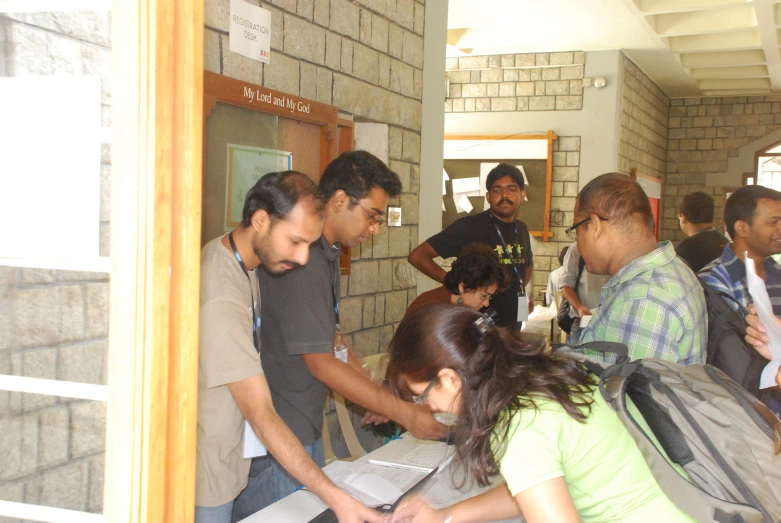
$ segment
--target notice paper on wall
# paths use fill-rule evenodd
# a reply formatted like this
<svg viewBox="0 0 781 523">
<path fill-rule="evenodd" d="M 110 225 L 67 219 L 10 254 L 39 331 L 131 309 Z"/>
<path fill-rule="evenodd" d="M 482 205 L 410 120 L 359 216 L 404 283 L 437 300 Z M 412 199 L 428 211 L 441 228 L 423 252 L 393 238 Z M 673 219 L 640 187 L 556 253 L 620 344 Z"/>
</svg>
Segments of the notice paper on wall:
<svg viewBox="0 0 781 523">
<path fill-rule="evenodd" d="M 748 287 L 760 320 L 766 328 L 766 334 L 770 340 L 768 344 L 772 359 L 765 367 L 760 378 L 760 389 L 776 386 L 775 378 L 781 365 L 781 320 L 774 314 L 765 283 L 757 274 L 754 260 L 750 258 L 744 253 Z"/>
<path fill-rule="evenodd" d="M 250 4 L 244 0 L 230 0 L 230 25 L 229 29 L 230 51 L 269 64 L 270 56 L 271 20 L 270 11 Z"/>
<path fill-rule="evenodd" d="M 442 194 L 444 197 L 447 193 L 446 185 L 446 181 L 450 179 L 446 171 L 443 168 L 442 188 Z"/>
<path fill-rule="evenodd" d="M 473 206 L 469 200 L 469 197 L 465 194 L 461 194 L 459 195 L 455 195 L 454 197 L 456 205 L 456 209 L 458 213 L 464 212 L 469 213 L 473 210 Z"/>
<path fill-rule="evenodd" d="M 454 198 L 462 194 L 469 196 L 480 196 L 480 179 L 476 176 L 471 178 L 467 178 L 453 179 L 452 182 Z"/>
</svg>

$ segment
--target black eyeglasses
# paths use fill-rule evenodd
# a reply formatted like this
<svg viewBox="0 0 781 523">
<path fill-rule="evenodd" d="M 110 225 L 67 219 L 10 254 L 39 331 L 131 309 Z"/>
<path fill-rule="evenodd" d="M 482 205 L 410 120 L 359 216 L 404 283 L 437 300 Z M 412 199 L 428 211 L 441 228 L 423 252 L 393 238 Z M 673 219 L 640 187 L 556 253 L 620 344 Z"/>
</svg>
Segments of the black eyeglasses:
<svg viewBox="0 0 781 523">
<path fill-rule="evenodd" d="M 434 386 L 438 382 L 439 376 L 433 379 L 419 396 L 413 396 L 413 401 L 417 404 L 424 405 L 430 392 Z"/>
<path fill-rule="evenodd" d="M 385 222 L 385 217 L 375 214 L 371 212 L 361 205 L 357 198 L 350 196 L 352 202 L 357 205 L 361 207 L 366 214 L 370 221 L 371 225 L 378 225 L 382 226 Z"/>
<path fill-rule="evenodd" d="M 591 220 L 591 216 L 590 216 L 574 224 L 569 228 L 564 231 L 572 241 L 576 240 L 576 231 L 579 227 L 587 222 Z M 599 219 L 604 221 L 608 221 L 607 218 L 597 215 Z"/>
</svg>

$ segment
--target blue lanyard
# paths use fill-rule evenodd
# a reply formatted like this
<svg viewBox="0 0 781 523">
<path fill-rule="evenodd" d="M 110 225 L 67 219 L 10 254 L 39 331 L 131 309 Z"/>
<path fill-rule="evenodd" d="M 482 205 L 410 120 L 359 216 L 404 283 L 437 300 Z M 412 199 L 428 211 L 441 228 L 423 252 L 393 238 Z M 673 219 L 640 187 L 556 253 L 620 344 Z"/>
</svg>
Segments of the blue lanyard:
<svg viewBox="0 0 781 523">
<path fill-rule="evenodd" d="M 523 277 L 521 276 L 516 264 L 512 256 L 512 254 L 501 232 L 496 223 L 493 215 L 489 211 L 489 215 L 502 244 L 505 254 L 508 258 L 512 266 L 515 273 L 518 278 L 521 285 L 520 293 L 525 294 Z M 517 227 L 514 220 L 513 221 L 514 232 L 517 242 L 518 240 L 518 234 Z"/>
<path fill-rule="evenodd" d="M 261 317 L 256 315 L 254 293 L 251 280 L 246 267 L 233 239 L 233 230 L 229 234 L 229 242 L 233 253 L 250 284 L 252 320 L 253 343 L 257 351 L 260 352 L 260 344 L 259 335 L 261 324 Z M 256 269 L 255 274 L 257 286 L 260 288 L 259 277 Z"/>
</svg>

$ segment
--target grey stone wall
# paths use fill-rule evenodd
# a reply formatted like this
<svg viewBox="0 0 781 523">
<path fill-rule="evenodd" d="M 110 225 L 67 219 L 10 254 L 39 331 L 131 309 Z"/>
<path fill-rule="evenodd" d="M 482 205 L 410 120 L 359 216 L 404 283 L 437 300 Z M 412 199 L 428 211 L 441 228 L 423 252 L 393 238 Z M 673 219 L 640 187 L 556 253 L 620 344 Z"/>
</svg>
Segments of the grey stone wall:
<svg viewBox="0 0 781 523">
<path fill-rule="evenodd" d="M 447 60 L 447 77 L 451 83 L 445 106 L 445 112 L 535 111 L 581 110 L 583 102 L 583 85 L 585 52 L 554 53 L 478 56 L 451 58 Z"/>
<path fill-rule="evenodd" d="M 108 310 L 108 274 L 0 267 L 0 373 L 14 375 L 98 384 L 106 384 Z M 106 404 L 41 395 L 0 392 L 0 499 L 92 512 L 102 512 Z M 110 56 L 110 19 L 107 13 L 78 12 L 0 16 L 0 76 L 96 75 L 101 77 L 102 127 L 111 127 Z M 101 153 L 100 255 L 109 256 L 110 178 L 110 146 L 103 144 Z M 40 211 L 52 214 L 52 230 L 36 232 L 44 242 L 47 234 L 57 234 L 57 213 L 68 212 L 68 206 L 79 202 L 64 202 L 61 209 Z"/>
<path fill-rule="evenodd" d="M 545 291 L 550 272 L 559 267 L 558 256 L 562 248 L 569 245 L 571 241 L 564 231 L 573 224 L 575 200 L 578 192 L 578 185 L 580 162 L 581 138 L 577 136 L 560 136 L 558 140 L 554 142 L 551 209 L 551 230 L 554 234 L 553 238 L 547 242 L 537 240 L 534 250 L 534 297 L 538 304 L 543 304 L 540 298 L 540 292 Z"/>
<path fill-rule="evenodd" d="M 621 111 L 620 119 L 621 127 L 619 157 L 619 171 L 628 174 L 636 167 L 639 172 L 664 179 L 666 155 L 666 143 L 670 100 L 660 88 L 630 60 L 622 53 L 623 69 L 623 77 Z"/>
<path fill-rule="evenodd" d="M 337 106 L 341 111 L 352 114 L 357 121 L 370 121 L 389 124 L 389 165 L 402 179 L 403 193 L 389 203 L 402 206 L 403 227 L 386 228 L 360 248 L 353 249 L 352 274 L 342 277 L 342 328 L 351 336 L 354 347 L 362 355 L 374 354 L 385 349 L 408 304 L 416 295 L 417 273 L 405 260 L 417 241 L 423 51 L 424 4 L 422 0 L 278 0 L 268 2 L 249 1 L 272 11 L 271 64 L 265 65 L 230 52 L 228 33 L 229 0 L 206 0 L 205 25 L 205 68 L 210 71 Z"/>
<path fill-rule="evenodd" d="M 728 159 L 739 155 L 739 149 L 750 142 L 767 135 L 781 128 L 781 95 L 764 96 L 720 97 L 677 99 L 671 101 L 667 150 L 666 179 L 664 187 L 662 238 L 679 241 L 685 237 L 679 227 L 676 217 L 682 197 L 689 192 L 701 190 L 713 195 L 716 205 L 715 215 L 717 228 L 721 228 L 723 215 L 723 192 L 721 187 L 705 186 L 705 174 L 726 172 Z"/>
</svg>

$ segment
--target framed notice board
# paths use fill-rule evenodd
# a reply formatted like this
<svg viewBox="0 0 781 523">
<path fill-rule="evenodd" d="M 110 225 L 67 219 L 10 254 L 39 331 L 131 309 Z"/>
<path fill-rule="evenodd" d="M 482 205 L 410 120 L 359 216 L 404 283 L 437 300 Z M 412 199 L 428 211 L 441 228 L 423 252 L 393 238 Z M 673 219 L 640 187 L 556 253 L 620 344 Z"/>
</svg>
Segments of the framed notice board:
<svg viewBox="0 0 781 523">
<path fill-rule="evenodd" d="M 291 169 L 302 172 L 317 182 L 327 166 L 339 153 L 353 149 L 353 125 L 351 121 L 340 119 L 336 107 L 303 98 L 206 71 L 204 75 L 202 244 L 237 226 L 237 221 L 247 188 L 267 172 Z M 346 249 L 341 261 L 342 274 L 350 274 L 350 251 Z"/>
<path fill-rule="evenodd" d="M 544 134 L 503 136 L 449 136 L 445 137 L 442 209 L 443 228 L 467 214 L 476 214 L 488 208 L 485 198 L 485 184 L 486 164 L 506 162 L 513 165 L 522 166 L 528 180 L 527 201 L 522 202 L 517 216 L 528 225 L 531 235 L 546 241 L 553 237 L 550 227 L 553 157 L 553 143 L 559 138 L 552 130 Z M 470 192 L 461 192 L 465 185 L 469 185 Z M 475 182 L 476 177 L 480 182 L 474 187 L 468 181 Z"/>
</svg>

